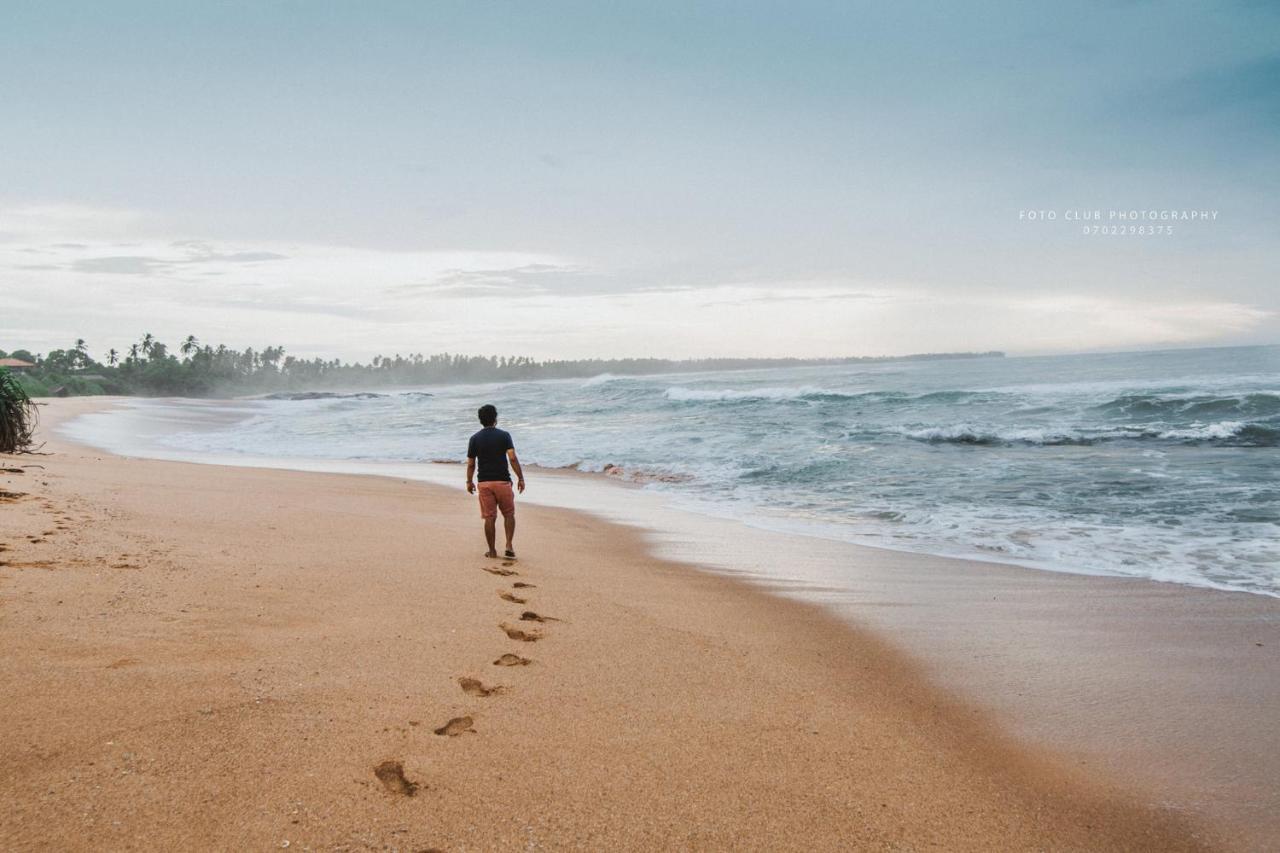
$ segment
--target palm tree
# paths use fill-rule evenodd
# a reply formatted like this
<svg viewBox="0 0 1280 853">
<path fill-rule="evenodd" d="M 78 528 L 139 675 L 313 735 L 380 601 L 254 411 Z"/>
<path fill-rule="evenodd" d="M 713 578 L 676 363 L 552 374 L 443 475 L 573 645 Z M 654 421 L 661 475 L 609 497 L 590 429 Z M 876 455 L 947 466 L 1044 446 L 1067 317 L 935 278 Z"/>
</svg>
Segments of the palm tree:
<svg viewBox="0 0 1280 853">
<path fill-rule="evenodd" d="M 139 357 L 139 344 L 135 343 L 130 346 L 129 353 L 129 360 L 133 362 L 137 361 Z"/>
<path fill-rule="evenodd" d="M 189 355 L 199 349 L 199 343 L 197 339 L 194 335 L 188 335 L 186 339 L 183 342 L 180 348 L 183 355 Z"/>
<path fill-rule="evenodd" d="M 119 355 L 116 349 L 113 348 L 109 350 L 107 356 L 109 365 L 114 367 L 119 363 Z"/>
<path fill-rule="evenodd" d="M 155 344 L 155 339 L 151 333 L 147 333 L 143 336 L 141 345 L 143 353 L 149 357 Z"/>
</svg>

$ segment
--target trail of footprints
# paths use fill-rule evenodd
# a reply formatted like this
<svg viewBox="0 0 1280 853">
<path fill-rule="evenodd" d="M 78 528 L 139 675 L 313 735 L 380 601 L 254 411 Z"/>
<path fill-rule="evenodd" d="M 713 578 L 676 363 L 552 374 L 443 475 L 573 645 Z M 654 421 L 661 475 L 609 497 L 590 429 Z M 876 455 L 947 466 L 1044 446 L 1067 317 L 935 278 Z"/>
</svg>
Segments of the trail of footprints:
<svg viewBox="0 0 1280 853">
<path fill-rule="evenodd" d="M 31 469 L 44 467 L 37 465 L 20 466 L 9 464 L 6 459 L 4 464 L 0 465 L 0 474 L 6 482 L 0 482 L 0 504 L 35 503 L 48 515 L 53 517 L 49 520 L 36 520 L 35 526 L 39 528 L 38 532 L 16 534 L 18 539 L 25 539 L 25 545 L 47 545 L 52 538 L 70 529 L 75 521 L 69 511 L 47 497 L 10 488 L 11 475 L 31 475 Z M 53 568 L 57 563 L 53 560 L 16 560 L 11 556 L 0 557 L 0 567 L 22 568 Z M 0 553 L 12 551 L 15 545 L 22 546 L 23 542 L 0 542 Z M 40 481 L 41 485 L 49 485 L 44 481 Z M 88 515 L 80 521 L 88 521 Z"/>
<path fill-rule="evenodd" d="M 377 765 L 372 772 L 387 791 L 393 794 L 411 797 L 416 795 L 421 785 L 406 778 L 402 762 L 394 760 L 386 760 Z M 509 688 L 502 685 L 487 685 L 477 678 L 464 676 L 457 679 L 461 690 L 468 696 L 486 698 L 505 694 Z M 470 714 L 452 718 L 432 731 L 435 735 L 450 738 L 475 733 L 474 719 Z M 542 630 L 521 628 L 503 621 L 497 626 L 510 640 L 531 643 L 544 639 L 545 635 Z M 492 661 L 492 665 L 500 667 L 528 666 L 534 662 L 530 659 L 508 651 Z M 513 561 L 504 561 L 500 567 L 482 566 L 483 571 L 503 577 L 517 576 Z M 564 621 L 529 610 L 522 610 L 519 616 L 519 621 L 543 623 Z M 528 604 L 528 599 L 504 590 L 498 593 L 499 598 L 507 602 L 520 605 Z M 535 584 L 517 580 L 512 585 L 513 589 L 527 590 L 536 588 Z"/>
</svg>

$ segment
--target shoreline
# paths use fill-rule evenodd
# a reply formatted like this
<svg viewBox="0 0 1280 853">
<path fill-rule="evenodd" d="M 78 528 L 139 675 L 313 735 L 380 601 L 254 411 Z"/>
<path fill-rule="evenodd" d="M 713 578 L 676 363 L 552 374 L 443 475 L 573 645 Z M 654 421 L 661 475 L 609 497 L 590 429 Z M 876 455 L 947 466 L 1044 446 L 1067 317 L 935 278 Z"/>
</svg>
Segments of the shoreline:
<svg viewBox="0 0 1280 853">
<path fill-rule="evenodd" d="M 214 400 L 198 398 L 97 396 L 88 415 L 102 414 L 99 410 L 110 406 L 118 413 L 93 429 L 80 422 L 77 435 L 63 437 L 124 456 L 218 465 L 402 477 L 453 486 L 455 480 L 444 471 L 458 468 L 459 460 L 439 458 L 397 461 L 297 456 L 263 456 L 229 451 L 185 450 L 168 446 L 154 440 L 172 425 L 177 428 L 204 427 L 206 422 L 194 423 L 189 418 L 195 414 L 217 427 L 235 426 L 248 412 L 231 408 L 236 402 L 261 402 L 261 398 Z M 673 490 L 655 497 L 645 492 L 650 504 L 644 517 L 629 511 L 612 511 L 604 517 L 644 529 L 663 528 L 673 515 L 693 514 L 717 520 L 726 520 L 769 535 L 825 540 L 858 549 L 866 549 L 1006 568 L 1127 581 L 1131 580 L 1225 593 L 1242 593 L 1280 600 L 1280 592 L 1232 586 L 1201 577 L 1153 577 L 1105 568 L 1089 568 L 1022 558 L 995 550 L 971 549 L 941 540 L 908 539 L 899 544 L 881 534 L 850 535 L 814 520 L 770 515 L 757 506 L 744 513 Z M 641 489 L 652 484 L 685 482 L 686 476 L 663 474 L 606 463 L 602 470 L 582 469 L 581 461 L 556 467 L 525 462 L 526 468 L 556 480 Z M 574 501 L 569 492 L 561 489 L 547 504 L 600 514 L 595 501 Z M 153 409 L 125 405 L 140 402 L 162 406 L 175 403 L 183 408 L 177 419 Z M 662 519 L 655 521 L 652 507 L 660 502 Z M 536 494 L 526 499 L 540 500 Z"/>
<path fill-rule="evenodd" d="M 658 572 L 662 582 L 685 592 L 693 588 L 714 590 L 722 606 L 731 610 L 748 609 L 773 630 L 780 620 L 788 630 L 809 637 L 808 650 L 821 658 L 824 654 L 820 648 L 853 646 L 860 657 L 856 666 L 842 671 L 845 678 L 855 674 L 865 676 L 868 671 L 874 672 L 881 692 L 872 705 L 892 703 L 905 695 L 916 698 L 907 714 L 900 706 L 889 716 L 919 722 L 920 706 L 930 709 L 925 715 L 925 731 L 947 730 L 951 748 L 962 742 L 968 745 L 961 751 L 967 761 L 1000 778 L 1012 772 L 1015 777 L 1033 779 L 1036 791 L 1042 793 L 1051 790 L 1064 797 L 1066 803 L 1074 803 L 1069 810 L 1084 806 L 1088 811 L 1100 808 L 1098 796 L 1103 800 L 1117 796 L 1116 781 L 1120 780 L 1133 793 L 1116 801 L 1125 803 L 1123 808 L 1116 804 L 1127 816 L 1114 827 L 1145 814 L 1144 833 L 1170 816 L 1168 811 L 1156 816 L 1155 823 L 1145 822 L 1153 817 L 1134 801 L 1152 793 L 1138 794 L 1146 785 L 1139 779 L 1125 779 L 1105 766 L 1068 767 L 1063 755 L 1050 755 L 1026 745 L 1042 739 L 1035 731 L 1020 730 L 1006 708 L 984 708 L 980 711 L 971 701 L 975 692 L 983 693 L 970 684 L 961 699 L 956 684 L 939 677 L 937 655 L 931 662 L 928 655 L 920 655 L 921 647 L 936 643 L 947 636 L 943 627 L 929 623 L 937 610 L 937 600 L 933 604 L 920 592 L 923 586 L 934 586 L 933 594 L 948 599 L 949 606 L 961 610 L 951 618 L 956 623 L 968 621 L 972 630 L 974 601 L 956 601 L 956 564 L 964 562 L 945 558 L 921 559 L 921 555 L 904 552 L 878 551 L 875 559 L 862 556 L 865 563 L 881 563 L 878 569 L 864 565 L 860 568 L 865 591 L 881 598 L 880 603 L 873 603 L 866 594 L 857 601 L 848 600 L 847 590 L 821 590 L 812 585 L 805 588 L 772 588 L 791 598 L 800 597 L 811 603 L 789 601 L 760 591 L 759 585 L 745 586 L 711 563 L 711 572 L 690 572 L 696 561 L 672 561 L 663 553 L 664 545 L 657 543 L 658 559 L 647 556 L 646 551 L 654 545 L 655 534 L 647 536 L 606 522 L 586 521 L 574 512 L 531 505 L 521 513 L 532 515 L 536 524 L 544 517 L 584 536 L 602 535 L 590 528 L 600 528 L 607 531 L 607 538 L 623 543 L 619 547 L 633 565 L 631 571 Z M 224 469 L 214 466 L 195 466 L 217 474 L 194 473 L 189 470 L 194 466 L 185 463 L 126 460 L 108 457 L 110 466 L 134 469 L 140 466 L 161 472 L 160 476 L 178 476 L 192 480 L 239 478 L 265 483 L 271 486 L 298 478 L 314 478 L 326 482 L 331 480 L 361 482 L 343 474 L 297 474 L 248 468 Z M 1048 574 L 1039 570 L 1011 567 L 1009 573 L 993 572 L 1006 594 L 1030 596 L 1046 591 L 1045 584 L 1018 575 L 1024 573 L 1042 576 Z M 749 637 L 743 626 L 729 623 L 728 617 L 709 614 L 702 618 L 714 618 L 722 631 L 731 634 L 735 642 L 748 645 L 761 643 L 759 637 Z M 393 474 L 380 485 L 352 485 L 354 489 L 380 491 L 385 488 L 396 491 L 407 487 L 409 492 L 430 491 L 436 488 L 422 484 L 397 482 Z M 787 536 L 778 534 L 769 538 L 782 541 L 782 546 L 776 551 L 759 555 L 763 561 L 787 554 Z M 816 687 L 809 685 L 805 688 L 809 693 L 840 693 L 849 689 L 847 685 Z M 1194 823 L 1200 824 L 1207 818 L 1219 822 L 1221 817 L 1213 808 L 1196 814 Z M 980 674 L 980 669 L 971 668 L 953 675 L 951 681 L 965 681 Z M 865 705 L 868 699 L 855 691 L 842 697 L 851 705 Z M 430 498 L 432 503 L 456 500 L 456 495 L 438 490 Z M 1173 835 L 1187 843 L 1195 843 L 1184 824 Z M 1096 582 L 1103 579 L 1079 576 L 1063 576 L 1075 579 L 1059 586 L 1076 586 L 1075 581 Z M 771 670 L 765 674 L 784 681 L 794 676 L 783 670 Z M 1022 650 L 1024 668 L 1032 669 L 1041 664 Z M 788 664 L 804 669 L 813 666 L 815 661 L 789 659 Z M 907 581 L 902 574 L 904 566 L 924 576 Z M 633 579 L 613 570 L 614 577 L 626 588 Z M 687 707 L 687 701 L 682 698 L 680 707 L 689 711 L 695 719 L 701 711 L 698 707 Z M 607 591 L 594 590 L 592 594 L 615 606 Z M 1193 813 L 1186 805 L 1173 802 L 1173 813 Z M 1235 825 L 1223 831 L 1227 837 L 1249 828 Z M 740 708 L 736 712 L 751 717 L 762 709 Z M 724 647 L 725 635 L 713 636 L 712 646 Z M 760 581 L 759 573 L 739 568 L 741 573 Z M 1202 829 L 1201 840 L 1215 835 L 1218 830 Z M 906 654 L 885 644 L 885 637 L 892 637 L 894 646 L 905 649 Z M 1163 586 L 1155 583 L 1134 581 L 1129 585 L 1152 586 Z M 1252 830 L 1266 832 L 1269 827 L 1253 824 Z M 1027 601 L 1014 607 L 1025 615 Z M 905 597 L 899 588 L 905 585 L 913 591 Z M 69 449 L 59 449 L 59 440 L 52 445 L 63 453 L 74 452 Z M 1274 618 L 1265 626 L 1273 632 L 1276 624 Z M 1055 843 L 1068 847 L 1065 835 Z M 816 597 L 823 606 L 820 611 L 812 603 Z M 858 546 L 840 544 L 842 549 L 858 549 Z M 1011 741 L 1009 734 L 1015 734 L 1022 744 Z M 1247 832 L 1240 846 L 1249 846 Z M 1112 613 L 1107 618 L 1120 618 L 1124 613 Z M 1104 682 L 1116 674 L 1102 673 Z M 827 554 L 834 553 L 835 543 L 831 543 Z M 941 688 L 932 686 L 930 682 L 941 682 Z M 899 558 L 890 559 L 886 556 L 897 553 Z M 766 643 L 766 651 L 772 651 L 772 644 Z M 990 567 L 997 564 L 983 563 L 978 565 Z M 614 547 L 604 553 L 612 556 Z M 64 411 L 75 407 L 60 406 Z M 907 832 L 904 838 L 916 837 Z M 974 837 L 967 836 L 977 847 Z M 873 664 L 868 664 L 867 657 L 873 659 Z M 987 608 L 986 616 L 990 616 L 991 608 Z M 846 652 L 834 655 L 843 658 Z M 1126 581 L 1116 581 L 1123 587 Z M 1017 657 L 1010 649 L 1009 656 Z M 843 601 L 838 593 L 845 593 Z M 770 723 L 765 730 L 775 727 Z M 470 514 L 463 512 L 468 521 Z"/>
</svg>

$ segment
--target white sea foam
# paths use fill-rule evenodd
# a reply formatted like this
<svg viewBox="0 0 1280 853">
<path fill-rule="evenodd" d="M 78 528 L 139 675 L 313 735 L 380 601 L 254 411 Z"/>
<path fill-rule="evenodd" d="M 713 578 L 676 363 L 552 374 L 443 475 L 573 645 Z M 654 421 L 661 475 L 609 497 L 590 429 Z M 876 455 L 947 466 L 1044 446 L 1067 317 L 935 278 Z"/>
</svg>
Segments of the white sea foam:
<svg viewBox="0 0 1280 853">
<path fill-rule="evenodd" d="M 1133 437 L 1141 435 L 1141 431 L 1116 429 L 1085 432 L 1047 427 L 1006 428 L 1000 429 L 961 423 L 947 426 L 913 427 L 902 426 L 888 430 L 891 434 L 896 434 L 919 441 L 928 442 L 983 445 L 988 444 L 1008 444 L 1053 445 L 1084 444 L 1108 437 Z"/>
<path fill-rule="evenodd" d="M 788 387 L 764 387 L 744 389 L 710 389 L 690 388 L 683 386 L 674 386 L 666 389 L 664 393 L 667 399 L 680 402 L 700 402 L 799 399 L 812 396 L 828 395 L 836 393 L 812 386 Z"/>
<path fill-rule="evenodd" d="M 1274 443 L 1274 429 L 1242 421 L 1226 421 L 1208 424 L 1194 424 L 1188 427 L 1168 429 L 1140 425 L 1078 429 L 1045 427 L 1007 428 L 983 427 L 962 423 L 953 425 L 920 427 L 899 426 L 885 431 L 923 442 L 983 445 L 1018 444 L 1051 446 L 1062 445 L 1085 445 L 1108 441 L 1150 439 L 1186 442 L 1237 442 L 1264 445 Z M 1258 434 L 1252 441 L 1250 432 Z"/>
<path fill-rule="evenodd" d="M 1198 424 L 1185 428 L 1166 430 L 1160 433 L 1161 438 L 1176 440 L 1198 440 L 1229 439 L 1237 436 L 1249 425 L 1239 421 L 1226 421 L 1202 425 Z"/>
</svg>

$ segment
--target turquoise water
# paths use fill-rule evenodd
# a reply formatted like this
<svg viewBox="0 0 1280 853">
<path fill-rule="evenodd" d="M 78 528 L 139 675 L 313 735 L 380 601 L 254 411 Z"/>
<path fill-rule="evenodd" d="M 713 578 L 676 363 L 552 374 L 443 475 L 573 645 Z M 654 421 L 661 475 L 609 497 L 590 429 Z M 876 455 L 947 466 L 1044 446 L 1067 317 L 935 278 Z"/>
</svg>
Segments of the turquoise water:
<svg viewBox="0 0 1280 853">
<path fill-rule="evenodd" d="M 679 506 L 768 526 L 885 547 L 984 558 L 1062 571 L 1117 574 L 1280 596 L 1280 346 L 1139 353 L 872 364 L 852 366 L 436 387 L 366 399 L 236 402 L 239 419 L 219 427 L 169 431 L 161 442 L 185 451 L 331 459 L 459 461 L 480 403 L 494 402 L 526 463 L 604 472 L 666 492 Z"/>
</svg>

